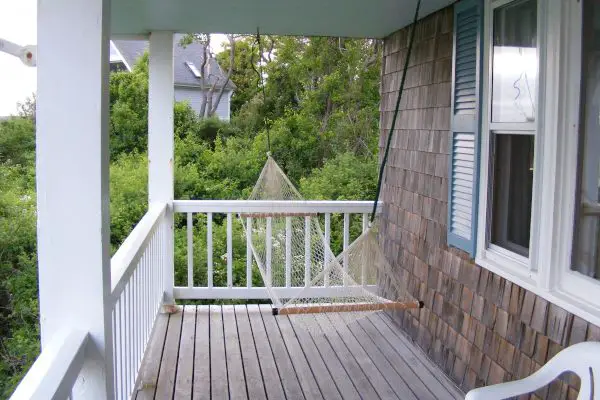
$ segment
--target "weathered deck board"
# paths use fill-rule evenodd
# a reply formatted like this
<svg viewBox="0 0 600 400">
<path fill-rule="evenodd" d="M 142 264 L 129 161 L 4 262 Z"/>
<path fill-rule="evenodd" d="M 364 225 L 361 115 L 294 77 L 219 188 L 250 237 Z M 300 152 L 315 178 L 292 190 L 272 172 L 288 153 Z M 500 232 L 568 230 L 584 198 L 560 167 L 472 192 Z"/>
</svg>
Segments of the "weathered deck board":
<svg viewBox="0 0 600 400">
<path fill-rule="evenodd" d="M 324 315 L 323 317 L 328 319 L 334 326 L 341 339 L 350 351 L 361 368 L 379 395 L 383 399 L 399 399 L 394 390 L 386 379 L 381 373 L 368 355 L 352 335 L 348 328 L 337 325 L 333 315 Z"/>
<path fill-rule="evenodd" d="M 394 349 L 387 354 L 395 360 L 397 355 L 414 373 L 418 378 L 418 380 L 413 380 L 414 386 L 420 387 L 421 383 L 433 394 L 434 398 L 441 398 L 448 395 L 449 389 L 446 387 L 437 379 L 432 375 L 430 370 L 426 368 L 422 361 L 416 357 L 403 341 L 400 340 L 393 331 L 384 322 L 379 315 L 373 315 L 365 320 L 360 322 L 362 327 L 366 329 L 371 336 L 379 335 L 385 339 L 381 341 L 383 348 Z M 399 365 L 400 361 L 395 361 L 394 364 Z"/>
<path fill-rule="evenodd" d="M 310 366 L 306 358 L 291 326 L 288 318 L 274 318 L 277 322 L 287 350 L 290 355 L 291 361 L 305 396 L 308 399 L 323 399 L 323 395 Z M 262 305 L 261 310 L 267 315 L 272 312 L 271 307 L 267 305 Z"/>
<path fill-rule="evenodd" d="M 400 355 L 396 351 L 387 340 L 382 341 L 378 341 L 378 347 L 391 365 L 402 378 L 406 382 L 410 382 L 410 386 L 411 390 L 417 398 L 421 400 L 434 399 L 436 398 L 433 391 L 424 384 L 419 377 Z M 365 318 L 357 321 L 358 325 L 363 331 L 367 337 L 371 338 L 379 335 L 379 333 L 369 319 Z M 443 395 L 443 392 L 438 392 L 438 394 Z M 435 382 L 439 385 L 439 382 Z"/>
<path fill-rule="evenodd" d="M 136 386 L 137 392 L 133 397 L 137 400 L 150 400 L 154 399 L 157 381 L 159 373 L 160 365 L 169 317 L 167 314 L 158 314 L 155 321 L 152 334 L 149 341 L 148 348 L 145 355 L 139 372 Z"/>
<path fill-rule="evenodd" d="M 183 313 L 180 309 L 177 313 L 170 314 L 161 363 L 156 388 L 155 399 L 161 399 L 172 398 L 174 391 L 174 387 L 176 375 L 181 328 Z"/>
<path fill-rule="evenodd" d="M 194 361 L 193 395 L 192 395 L 193 400 L 203 400 L 210 399 L 211 394 L 210 387 L 210 329 L 209 306 L 205 305 L 197 306 Z"/>
<path fill-rule="evenodd" d="M 260 312 L 257 306 L 252 305 L 248 305 L 247 310 L 257 352 L 261 367 L 263 377 L 268 398 L 280 399 L 285 397 L 282 381 L 269 343 Z"/>
<path fill-rule="evenodd" d="M 278 370 L 280 379 L 281 379 L 287 399 L 304 399 L 303 391 L 300 385 L 299 379 L 297 375 L 278 328 L 276 320 L 273 316 L 262 312 L 257 305 L 256 309 L 260 314 L 263 320 L 267 340 L 269 341 Z M 254 307 L 248 306 L 250 313 Z M 255 340 L 261 340 L 260 337 L 255 336 Z"/>
<path fill-rule="evenodd" d="M 248 399 L 246 384 L 246 378 L 241 356 L 240 341 L 238 333 L 234 310 L 232 305 L 223 305 L 222 308 L 226 356 L 226 361 L 229 379 L 229 385 L 230 397 L 233 399 Z"/>
<path fill-rule="evenodd" d="M 299 343 L 318 384 L 322 394 L 325 399 L 341 399 L 343 398 L 339 391 L 339 389 L 335 383 L 335 381 L 318 351 L 309 333 L 301 327 L 294 327 L 289 318 L 279 319 L 281 329 L 285 324 L 293 331 Z"/>
<path fill-rule="evenodd" d="M 185 306 L 183 311 L 169 315 L 159 315 L 138 377 L 135 400 L 181 398 L 206 399 L 352 399 L 458 399 L 464 396 L 434 364 L 404 336 L 385 314 L 375 313 L 366 318 L 350 322 L 338 314 L 321 314 L 304 320 L 303 324 L 296 324 L 293 318 L 272 315 L 270 306 L 238 305 L 234 306 Z"/>
<path fill-rule="evenodd" d="M 311 346 L 311 341 L 314 350 L 319 353 L 327 368 L 333 378 L 333 383 L 337 388 L 344 399 L 353 399 L 358 400 L 362 398 L 376 398 L 377 396 L 372 387 L 360 369 L 357 371 L 362 377 L 353 382 L 345 366 L 341 362 L 325 336 L 322 332 L 318 332 L 318 325 L 314 317 L 304 319 L 303 323 L 308 330 L 302 327 L 295 328 L 299 338 L 308 337 L 305 341 L 301 341 L 302 345 L 307 347 Z M 364 379 L 365 384 L 361 385 L 360 379 Z"/>
<path fill-rule="evenodd" d="M 217 399 L 224 399 L 229 398 L 228 375 L 226 362 L 225 345 L 223 323 L 222 306 L 212 305 L 210 307 L 210 355 L 211 377 L 211 397 Z"/>
<path fill-rule="evenodd" d="M 253 335 L 248 316 L 247 310 L 245 305 L 235 305 L 234 308 L 239 336 L 242 359 L 245 373 L 248 396 L 251 400 L 260 399 L 260 400 L 267 399 L 267 395 L 262 374 L 262 370 L 267 365 L 261 365 L 259 361 L 258 353 L 255 345 Z M 278 379 L 273 381 L 278 387 L 272 390 L 272 398 L 276 398 L 275 393 L 279 392 L 282 397 L 284 395 Z M 277 374 L 276 370 L 272 369 L 269 377 Z M 273 380 L 269 379 L 269 385 Z"/>
<path fill-rule="evenodd" d="M 178 362 L 177 369 L 177 375 L 175 385 L 174 399 L 189 399 L 191 392 L 192 394 L 193 376 L 194 354 L 195 322 L 196 316 L 196 306 L 184 305 Z"/>
<path fill-rule="evenodd" d="M 453 385 L 449 378 L 417 347 L 411 343 L 411 342 L 403 333 L 399 331 L 397 326 L 392 321 L 388 315 L 384 313 L 376 313 L 371 316 L 372 320 L 378 318 L 383 321 L 389 328 L 391 333 L 390 338 L 396 337 L 400 340 L 398 349 L 402 348 L 405 351 L 412 353 L 412 356 L 421 363 L 430 373 L 422 375 L 428 380 L 424 381 L 433 383 L 434 378 L 451 393 L 453 399 L 464 399 L 465 395 L 457 387 Z"/>
<path fill-rule="evenodd" d="M 338 314 L 334 314 L 329 317 L 336 322 L 336 329 L 349 331 L 365 352 L 369 357 L 378 370 L 399 398 L 409 400 L 417 400 L 412 388 L 407 385 L 403 377 L 400 376 L 381 351 L 359 326 L 357 321 L 350 321 L 346 327 L 344 319 Z"/>
<path fill-rule="evenodd" d="M 334 352 L 344 367 L 357 390 L 360 392 L 363 398 L 374 399 L 380 398 L 372 384 L 367 376 L 339 335 L 329 320 L 326 315 L 315 315 L 315 323 L 323 330 L 328 333 L 322 334 L 326 339 Z"/>
</svg>

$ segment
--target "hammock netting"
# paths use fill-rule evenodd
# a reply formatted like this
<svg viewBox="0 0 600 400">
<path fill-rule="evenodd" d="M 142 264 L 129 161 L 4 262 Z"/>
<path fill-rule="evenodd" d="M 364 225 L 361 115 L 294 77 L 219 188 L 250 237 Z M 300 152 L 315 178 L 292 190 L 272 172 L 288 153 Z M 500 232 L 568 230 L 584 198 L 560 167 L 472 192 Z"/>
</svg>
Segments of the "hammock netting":
<svg viewBox="0 0 600 400">
<path fill-rule="evenodd" d="M 251 232 L 251 247 L 265 286 L 275 308 L 282 314 L 294 315 L 296 321 L 305 318 L 300 314 L 321 312 L 352 311 L 355 317 L 365 312 L 383 309 L 402 309 L 401 302 L 412 301 L 411 309 L 415 302 L 408 294 L 406 283 L 399 280 L 380 249 L 374 228 L 369 229 L 356 239 L 343 253 L 336 257 L 326 242 L 317 215 L 308 213 L 291 213 L 283 208 L 279 210 L 275 208 L 266 213 L 240 214 L 245 230 Z M 249 200 L 304 200 L 276 162 L 269 156 Z"/>
</svg>

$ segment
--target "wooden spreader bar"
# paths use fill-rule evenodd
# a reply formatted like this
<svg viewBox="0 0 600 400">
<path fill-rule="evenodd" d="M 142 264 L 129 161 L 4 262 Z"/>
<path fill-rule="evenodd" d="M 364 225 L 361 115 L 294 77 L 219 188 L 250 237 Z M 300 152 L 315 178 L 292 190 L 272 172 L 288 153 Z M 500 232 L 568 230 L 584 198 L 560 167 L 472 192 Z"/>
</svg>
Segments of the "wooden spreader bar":
<svg viewBox="0 0 600 400">
<path fill-rule="evenodd" d="M 239 213 L 240 218 L 257 218 L 278 217 L 315 217 L 319 215 L 316 213 L 295 213 L 283 212 L 281 213 L 274 212 L 270 213 Z"/>
<path fill-rule="evenodd" d="M 340 304 L 329 304 L 309 306 L 295 306 L 285 307 L 280 309 L 275 307 L 273 309 L 273 315 L 285 315 L 306 314 L 335 312 L 354 312 L 377 311 L 397 311 L 418 308 L 422 308 L 425 304 L 421 301 L 413 301 L 409 302 L 396 302 L 382 303 Z"/>
</svg>

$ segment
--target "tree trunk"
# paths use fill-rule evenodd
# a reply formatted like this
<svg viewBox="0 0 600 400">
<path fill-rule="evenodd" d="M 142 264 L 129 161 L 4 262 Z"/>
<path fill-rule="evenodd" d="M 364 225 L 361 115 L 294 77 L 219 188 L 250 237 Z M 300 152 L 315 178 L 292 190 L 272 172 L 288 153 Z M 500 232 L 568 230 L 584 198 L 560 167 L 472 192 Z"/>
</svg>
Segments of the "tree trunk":
<svg viewBox="0 0 600 400">
<path fill-rule="evenodd" d="M 326 103 L 326 107 L 324 115 L 322 119 L 322 123 L 320 131 L 321 135 L 322 134 L 324 133 L 327 127 L 328 123 L 328 121 L 333 110 L 333 103 L 331 97 L 331 95 L 327 95 Z"/>
<path fill-rule="evenodd" d="M 199 117 L 203 119 L 206 115 L 208 98 L 205 88 L 207 80 L 206 79 L 206 67 L 208 59 L 208 50 L 207 50 L 210 45 L 210 35 L 207 35 L 207 40 L 203 47 L 203 58 L 201 67 L 200 71 L 201 75 L 202 97 L 202 101 L 199 113 Z"/>
<path fill-rule="evenodd" d="M 227 35 L 230 45 L 230 59 L 229 66 L 225 80 L 221 87 L 217 96 L 214 102 L 211 107 L 209 107 L 210 112 L 209 117 L 215 114 L 224 92 L 230 80 L 233 70 L 235 54 L 235 41 L 233 35 Z M 212 93 L 211 95 L 211 104 L 212 102 Z M 212 92 L 214 92 L 214 84 L 213 88 Z"/>
</svg>

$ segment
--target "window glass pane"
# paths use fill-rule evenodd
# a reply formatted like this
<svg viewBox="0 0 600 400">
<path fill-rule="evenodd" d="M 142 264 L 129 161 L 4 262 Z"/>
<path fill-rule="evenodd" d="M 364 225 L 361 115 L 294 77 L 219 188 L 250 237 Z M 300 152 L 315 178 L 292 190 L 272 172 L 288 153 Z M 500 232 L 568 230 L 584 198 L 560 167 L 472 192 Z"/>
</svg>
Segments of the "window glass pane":
<svg viewBox="0 0 600 400">
<path fill-rule="evenodd" d="M 533 0 L 524 0 L 510 3 L 494 10 L 493 25 L 492 118 L 492 122 L 535 122 L 536 106 L 537 73 L 538 69 L 537 52 L 537 2 Z"/>
<path fill-rule="evenodd" d="M 493 200 L 492 219 L 491 242 L 516 253 L 527 257 L 529 253 L 530 225 L 532 205 L 533 171 L 534 135 L 526 135 L 496 134 L 495 139 L 493 189 Z"/>
<path fill-rule="evenodd" d="M 600 5 L 596 2 L 586 1 L 584 5 L 582 68 L 582 95 L 580 104 L 582 108 L 580 128 L 581 128 L 580 151 L 581 158 L 580 163 L 579 190 L 580 206 L 576 223 L 575 256 L 573 269 L 591 277 L 600 279 L 600 257 L 599 253 L 600 231 Z"/>
</svg>

